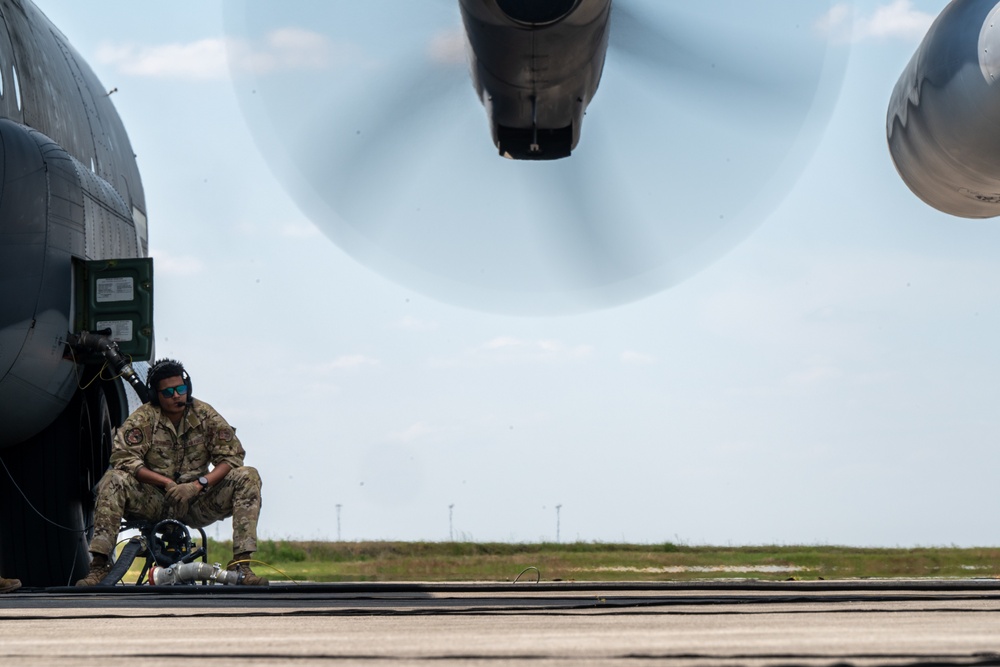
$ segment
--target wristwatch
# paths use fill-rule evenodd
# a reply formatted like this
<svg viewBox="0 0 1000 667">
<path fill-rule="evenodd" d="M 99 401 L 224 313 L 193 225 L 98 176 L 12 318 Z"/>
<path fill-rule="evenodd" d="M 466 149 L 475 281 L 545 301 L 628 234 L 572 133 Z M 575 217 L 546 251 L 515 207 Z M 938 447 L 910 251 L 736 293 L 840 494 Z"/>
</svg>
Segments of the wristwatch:
<svg viewBox="0 0 1000 667">
<path fill-rule="evenodd" d="M 201 484 L 202 488 L 202 492 L 206 491 L 209 487 L 209 483 L 207 478 L 204 476 L 200 476 L 197 481 Z"/>
</svg>

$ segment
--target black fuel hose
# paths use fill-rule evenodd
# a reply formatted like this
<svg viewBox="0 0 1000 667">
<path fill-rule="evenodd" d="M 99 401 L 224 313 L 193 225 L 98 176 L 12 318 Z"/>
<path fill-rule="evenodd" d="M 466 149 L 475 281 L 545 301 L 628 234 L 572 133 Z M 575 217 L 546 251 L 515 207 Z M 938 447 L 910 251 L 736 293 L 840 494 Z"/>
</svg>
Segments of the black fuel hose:
<svg viewBox="0 0 1000 667">
<path fill-rule="evenodd" d="M 143 403 L 147 403 L 149 398 L 146 386 L 133 368 L 129 360 L 122 355 L 117 344 L 110 337 L 111 329 L 95 332 L 84 331 L 79 334 L 72 334 L 68 337 L 70 344 L 78 346 L 101 353 L 106 358 L 117 374 L 125 378 Z"/>
<path fill-rule="evenodd" d="M 137 556 L 143 550 L 142 541 L 137 537 L 133 537 L 123 548 L 116 561 L 108 573 L 101 581 L 98 585 L 103 586 L 114 586 L 123 578 L 128 571 Z"/>
</svg>

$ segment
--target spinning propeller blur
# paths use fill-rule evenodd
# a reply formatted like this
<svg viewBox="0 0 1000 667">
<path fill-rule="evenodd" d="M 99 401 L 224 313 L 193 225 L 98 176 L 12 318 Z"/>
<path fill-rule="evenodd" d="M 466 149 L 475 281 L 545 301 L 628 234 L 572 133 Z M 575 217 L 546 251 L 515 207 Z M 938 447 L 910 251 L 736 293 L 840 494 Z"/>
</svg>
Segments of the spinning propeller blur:
<svg viewBox="0 0 1000 667">
<path fill-rule="evenodd" d="M 497 100 L 477 93 L 472 71 L 491 67 L 469 35 L 460 5 L 494 16 L 536 11 L 524 0 L 330 0 L 326 2 L 245 0 L 227 5 L 230 61 L 242 108 L 258 146 L 297 205 L 329 238 L 358 261 L 394 281 L 439 300 L 486 311 L 519 314 L 575 313 L 622 304 L 665 290 L 710 264 L 745 238 L 781 202 L 809 160 L 835 104 L 849 48 L 823 31 L 824 20 L 846 6 L 825 0 L 704 0 L 695 3 L 660 0 L 613 0 L 605 32 L 608 46 L 600 83 L 578 127 L 579 140 L 570 156 L 551 160 L 514 160 L 502 158 L 491 133 L 489 109 Z M 549 29 L 582 6 L 608 4 L 608 0 L 547 0 L 553 7 L 545 27 L 523 23 L 510 30 Z M 585 48 L 569 43 L 527 66 L 536 75 L 563 55 Z"/>
</svg>

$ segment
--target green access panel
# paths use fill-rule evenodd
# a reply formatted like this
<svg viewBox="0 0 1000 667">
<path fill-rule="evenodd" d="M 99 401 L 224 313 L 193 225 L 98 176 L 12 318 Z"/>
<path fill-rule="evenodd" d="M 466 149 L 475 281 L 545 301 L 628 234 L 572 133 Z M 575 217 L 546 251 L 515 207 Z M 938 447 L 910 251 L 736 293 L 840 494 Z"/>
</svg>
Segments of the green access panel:
<svg viewBox="0 0 1000 667">
<path fill-rule="evenodd" d="M 97 332 L 110 329 L 110 338 L 117 343 L 122 354 L 131 357 L 131 361 L 147 361 L 151 358 L 153 346 L 153 270 L 152 257 L 87 261 L 74 260 L 74 274 L 76 289 L 76 312 L 74 323 L 76 332 L 84 331 Z"/>
</svg>

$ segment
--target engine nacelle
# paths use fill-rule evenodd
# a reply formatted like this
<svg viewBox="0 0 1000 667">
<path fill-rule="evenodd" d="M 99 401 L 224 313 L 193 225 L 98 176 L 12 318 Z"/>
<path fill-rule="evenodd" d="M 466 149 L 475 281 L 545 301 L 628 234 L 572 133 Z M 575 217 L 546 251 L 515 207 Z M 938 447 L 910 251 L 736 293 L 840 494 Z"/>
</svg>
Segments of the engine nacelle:
<svg viewBox="0 0 1000 667">
<path fill-rule="evenodd" d="M 90 259 L 100 247 L 119 257 L 139 257 L 139 241 L 129 208 L 115 189 L 46 136 L 14 121 L 0 119 L 0 326 L 0 447 L 19 443 L 41 431 L 63 411 L 77 389 L 76 364 L 64 358 L 66 338 L 73 316 L 73 281 L 72 258 Z"/>
<path fill-rule="evenodd" d="M 501 155 L 514 159 L 541 160 L 568 157 L 578 142 L 583 116 L 599 85 L 607 50 L 611 0 L 551 0 L 544 2 L 525 0 L 460 0 L 460 7 L 469 41 L 472 76 L 477 93 L 486 108 L 494 141 Z"/>
<path fill-rule="evenodd" d="M 995 0 L 953 0 L 935 21 L 895 87 L 888 110 L 887 135 L 890 152 L 899 173 L 909 188 L 926 203 L 943 212 L 967 218 L 984 218 L 1000 215 L 1000 3 Z"/>
</svg>

